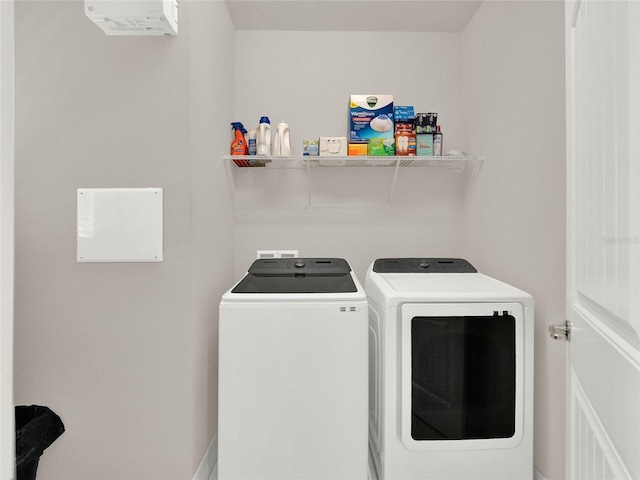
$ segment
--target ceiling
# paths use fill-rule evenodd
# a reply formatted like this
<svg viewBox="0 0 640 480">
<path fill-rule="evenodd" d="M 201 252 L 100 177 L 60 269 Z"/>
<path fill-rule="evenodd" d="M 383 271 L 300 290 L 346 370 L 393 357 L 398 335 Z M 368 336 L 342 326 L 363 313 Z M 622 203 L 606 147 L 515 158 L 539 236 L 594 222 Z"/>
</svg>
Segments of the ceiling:
<svg viewBox="0 0 640 480">
<path fill-rule="evenodd" d="M 480 6 L 482 0 L 225 0 L 236 30 L 326 31 L 390 31 L 413 32 L 442 32 L 457 33 L 462 31 Z"/>
</svg>

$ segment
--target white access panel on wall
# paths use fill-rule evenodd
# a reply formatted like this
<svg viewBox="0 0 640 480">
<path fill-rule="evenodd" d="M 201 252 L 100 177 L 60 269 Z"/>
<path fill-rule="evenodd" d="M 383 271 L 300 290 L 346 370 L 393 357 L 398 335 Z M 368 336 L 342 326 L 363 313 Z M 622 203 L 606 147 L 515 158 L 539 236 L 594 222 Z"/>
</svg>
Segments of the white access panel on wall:
<svg viewBox="0 0 640 480">
<path fill-rule="evenodd" d="M 161 262 L 163 258 L 163 190 L 159 188 L 79 188 L 77 192 L 77 262 Z"/>
</svg>

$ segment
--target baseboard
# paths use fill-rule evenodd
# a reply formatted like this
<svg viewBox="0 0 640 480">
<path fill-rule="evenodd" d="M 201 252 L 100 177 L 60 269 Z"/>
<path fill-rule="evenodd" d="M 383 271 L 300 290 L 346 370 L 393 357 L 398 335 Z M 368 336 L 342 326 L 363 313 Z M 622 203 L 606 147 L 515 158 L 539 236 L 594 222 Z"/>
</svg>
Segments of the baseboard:
<svg viewBox="0 0 640 480">
<path fill-rule="evenodd" d="M 538 468 L 534 468 L 534 474 L 533 479 L 536 480 L 546 480 L 546 478 L 536 469 Z"/>
<path fill-rule="evenodd" d="M 214 435 L 194 475 L 193 480 L 209 480 L 213 477 L 213 473 L 217 465 L 217 454 L 218 450 L 217 445 L 217 435 Z"/>
</svg>

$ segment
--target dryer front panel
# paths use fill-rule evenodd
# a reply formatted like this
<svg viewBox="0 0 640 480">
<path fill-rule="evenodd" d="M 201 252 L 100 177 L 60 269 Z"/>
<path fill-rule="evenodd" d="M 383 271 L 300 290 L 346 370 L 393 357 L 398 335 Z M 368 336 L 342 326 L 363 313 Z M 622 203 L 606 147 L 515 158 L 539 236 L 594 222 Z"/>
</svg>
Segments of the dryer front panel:
<svg viewBox="0 0 640 480">
<path fill-rule="evenodd" d="M 401 307 L 402 317 L 400 328 L 401 435 L 404 446 L 411 450 L 509 448 L 521 443 L 523 427 L 523 308 L 517 303 L 494 303 L 464 304 L 405 304 Z"/>
</svg>

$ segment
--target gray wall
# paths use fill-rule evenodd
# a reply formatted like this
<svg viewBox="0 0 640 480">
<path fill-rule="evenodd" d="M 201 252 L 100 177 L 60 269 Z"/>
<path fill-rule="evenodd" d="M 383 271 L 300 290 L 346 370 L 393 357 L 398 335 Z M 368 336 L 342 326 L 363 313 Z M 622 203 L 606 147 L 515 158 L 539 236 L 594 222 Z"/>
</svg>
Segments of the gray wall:
<svg viewBox="0 0 640 480">
<path fill-rule="evenodd" d="M 220 152 L 227 141 L 227 123 L 233 109 L 233 52 L 225 47 L 233 41 L 233 28 L 223 2 L 180 2 L 180 34 L 176 37 L 108 37 L 84 16 L 83 2 L 18 2 L 16 14 L 16 251 L 15 392 L 16 404 L 47 404 L 62 416 L 68 431 L 45 454 L 39 472 L 39 478 L 169 479 L 191 478 L 216 428 L 216 380 L 217 300 L 232 278 L 233 226 Z M 75 190 L 80 187 L 148 187 L 164 188 L 164 263 L 155 264 L 77 264 L 75 260 L 76 236 Z"/>
</svg>

